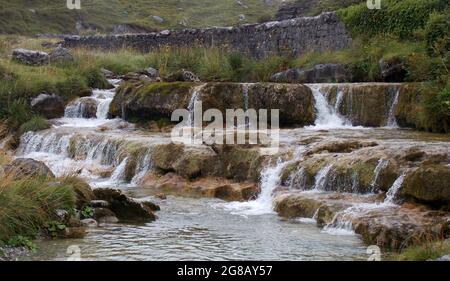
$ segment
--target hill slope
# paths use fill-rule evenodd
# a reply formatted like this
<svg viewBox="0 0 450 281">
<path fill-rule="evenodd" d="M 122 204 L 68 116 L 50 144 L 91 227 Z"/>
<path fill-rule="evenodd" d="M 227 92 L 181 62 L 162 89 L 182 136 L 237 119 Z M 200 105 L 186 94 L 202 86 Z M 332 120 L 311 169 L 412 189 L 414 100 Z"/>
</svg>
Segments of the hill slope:
<svg viewBox="0 0 450 281">
<path fill-rule="evenodd" d="M 262 17 L 274 16 L 281 0 L 151 0 L 81 0 L 81 10 L 69 10 L 66 6 L 66 1 L 44 0 L 37 1 L 31 0 L 0 0 L 0 34 L 70 33 L 107 32 L 111 32 L 115 25 L 125 24 L 127 28 L 148 30 L 157 29 L 192 27 L 223 26 L 243 23 L 256 22 Z M 245 20 L 241 15 L 245 15 Z"/>
</svg>

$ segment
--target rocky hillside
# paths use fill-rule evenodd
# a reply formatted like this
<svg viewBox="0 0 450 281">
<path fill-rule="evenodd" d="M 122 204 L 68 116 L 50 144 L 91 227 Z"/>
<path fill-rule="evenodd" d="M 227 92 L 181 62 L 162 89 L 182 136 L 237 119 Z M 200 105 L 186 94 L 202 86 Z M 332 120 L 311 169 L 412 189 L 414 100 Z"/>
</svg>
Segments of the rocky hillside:
<svg viewBox="0 0 450 281">
<path fill-rule="evenodd" d="M 81 0 L 81 10 L 69 10 L 66 6 L 66 1 L 54 1 L 50 0 L 36 1 L 19 0 L 15 1 L 0 0 L 0 34 L 74 33 L 115 32 L 113 33 L 136 32 L 158 29 L 192 27 L 220 26 L 254 22 L 272 17 L 275 13 L 281 1 L 277 0 L 198 0 L 194 1 L 182 0 L 137 0 L 132 2 L 116 0 Z"/>
</svg>

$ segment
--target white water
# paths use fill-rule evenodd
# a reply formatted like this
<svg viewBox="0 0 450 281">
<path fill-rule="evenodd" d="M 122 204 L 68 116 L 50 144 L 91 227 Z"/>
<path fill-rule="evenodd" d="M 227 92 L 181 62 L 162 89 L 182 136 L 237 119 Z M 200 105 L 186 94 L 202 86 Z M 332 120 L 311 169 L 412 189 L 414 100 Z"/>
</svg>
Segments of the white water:
<svg viewBox="0 0 450 281">
<path fill-rule="evenodd" d="M 378 181 L 381 171 L 382 171 L 388 167 L 389 161 L 384 159 L 380 159 L 375 169 L 374 170 L 374 177 L 371 183 L 372 192 L 376 192 L 378 187 Z"/>
<path fill-rule="evenodd" d="M 399 127 L 396 120 L 395 113 L 398 102 L 399 97 L 400 89 L 397 89 L 396 92 L 395 96 L 390 108 L 389 113 L 387 120 L 386 126 L 390 128 L 397 128 Z"/>
<path fill-rule="evenodd" d="M 125 158 L 121 163 L 119 166 L 117 166 L 111 176 L 111 181 L 114 182 L 125 182 L 125 174 L 126 166 L 128 162 L 128 158 Z"/>
<path fill-rule="evenodd" d="M 327 182 L 328 176 L 332 168 L 332 165 L 328 165 L 324 167 L 316 174 L 315 179 L 315 183 L 314 190 L 318 191 L 322 191 L 326 189 L 325 188 Z"/>
<path fill-rule="evenodd" d="M 275 165 L 266 167 L 261 173 L 260 185 L 261 187 L 261 192 L 257 199 L 253 201 L 243 202 L 234 202 L 217 204 L 217 206 L 223 207 L 224 209 L 229 211 L 233 214 L 248 216 L 257 215 L 270 214 L 274 213 L 273 209 L 272 194 L 276 187 L 280 186 L 281 180 L 281 173 L 288 162 L 283 162 L 280 158 Z"/>
<path fill-rule="evenodd" d="M 199 101 L 200 93 L 200 92 L 204 86 L 205 87 L 206 84 L 201 84 L 203 85 L 198 86 L 193 89 L 189 104 L 188 106 L 189 116 L 187 124 L 191 127 L 195 127 L 195 124 L 194 115 L 196 107 L 196 103 Z"/>
<path fill-rule="evenodd" d="M 330 105 L 321 91 L 321 84 L 311 84 L 307 85 L 312 91 L 314 97 L 315 103 L 316 115 L 315 126 L 308 128 L 317 129 L 325 129 L 346 128 L 350 128 L 353 126 L 346 119 L 338 114 L 336 109 L 337 101 L 335 106 Z M 342 92 L 339 94 L 343 95 Z M 342 101 L 342 96 L 340 98 Z"/>
<path fill-rule="evenodd" d="M 406 175 L 406 171 L 405 171 L 398 177 L 386 194 L 386 196 L 385 200 L 383 204 L 388 205 L 393 205 L 395 204 L 394 201 L 398 192 L 402 186 Z"/>
</svg>

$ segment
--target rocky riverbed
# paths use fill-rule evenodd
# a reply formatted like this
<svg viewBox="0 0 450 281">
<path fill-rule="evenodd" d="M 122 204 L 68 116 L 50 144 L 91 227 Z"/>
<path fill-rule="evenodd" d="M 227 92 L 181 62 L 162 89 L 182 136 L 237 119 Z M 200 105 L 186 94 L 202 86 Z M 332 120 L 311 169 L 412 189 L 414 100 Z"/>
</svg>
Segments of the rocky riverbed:
<svg viewBox="0 0 450 281">
<path fill-rule="evenodd" d="M 213 83 L 204 85 L 177 82 L 154 85 L 134 81 L 123 84 L 118 90 L 95 90 L 91 98 L 96 108 L 83 107 L 83 102 L 75 101 L 67 107 L 65 117 L 52 120 L 53 128 L 44 131 L 27 133 L 22 138 L 16 156 L 36 159 L 45 163 L 55 175 L 76 174 L 86 179 L 93 188 L 116 188 L 139 200 L 152 199 L 162 206 L 157 221 L 141 224 L 107 224 L 90 230 L 86 238 L 61 241 L 43 241 L 40 245 L 43 250 L 28 259 L 64 259 L 68 246 L 77 245 L 85 259 L 130 259 L 134 260 L 163 259 L 366 259 L 364 245 L 377 245 L 387 250 L 397 250 L 421 240 L 444 238 L 449 235 L 449 168 L 450 136 L 422 133 L 402 128 L 406 107 L 411 108 L 409 94 L 404 85 L 394 84 L 320 84 L 310 85 Z M 279 152 L 275 155 L 263 155 L 259 146 L 243 145 L 217 145 L 171 143 L 169 129 L 160 126 L 159 119 L 166 118 L 173 108 L 188 108 L 193 96 L 203 101 L 207 108 L 246 108 L 271 106 L 280 108 L 281 120 L 296 120 L 282 123 Z M 142 117 L 138 126 L 128 122 L 137 120 L 133 117 Z"/>
</svg>

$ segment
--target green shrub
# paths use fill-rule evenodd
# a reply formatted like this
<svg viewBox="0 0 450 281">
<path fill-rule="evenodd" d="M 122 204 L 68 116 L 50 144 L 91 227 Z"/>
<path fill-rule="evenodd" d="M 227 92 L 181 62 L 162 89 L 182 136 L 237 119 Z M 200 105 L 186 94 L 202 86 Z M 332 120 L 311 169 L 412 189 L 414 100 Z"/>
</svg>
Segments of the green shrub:
<svg viewBox="0 0 450 281">
<path fill-rule="evenodd" d="M 40 116 L 36 115 L 35 115 L 28 121 L 20 126 L 19 130 L 19 134 L 21 135 L 27 132 L 32 131 L 34 132 L 48 129 L 50 126 L 49 122 L 44 118 Z"/>
<path fill-rule="evenodd" d="M 430 55 L 442 55 L 450 51 L 450 16 L 448 13 L 442 14 L 433 13 L 430 18 L 425 28 L 427 50 Z M 438 45 L 442 44 L 442 46 Z"/>
<path fill-rule="evenodd" d="M 32 242 L 30 238 L 21 235 L 17 235 L 12 237 L 6 242 L 6 245 L 13 247 L 24 247 L 29 250 L 34 252 L 35 251 L 37 250 L 37 245 L 33 242 Z"/>
<path fill-rule="evenodd" d="M 110 87 L 109 83 L 99 70 L 99 69 L 92 68 L 85 71 L 84 76 L 85 78 L 86 76 L 87 85 L 92 88 L 105 89 Z"/>
<path fill-rule="evenodd" d="M 14 130 L 17 129 L 23 124 L 27 122 L 32 119 L 32 114 L 30 108 L 24 100 L 19 98 L 19 99 L 14 100 L 7 108 L 7 121 L 8 127 Z"/>
<path fill-rule="evenodd" d="M 368 9 L 365 2 L 358 5 L 355 5 L 339 10 L 338 14 L 345 24 L 348 29 L 355 35 L 372 36 L 376 34 L 393 34 L 405 38 L 411 37 L 416 29 L 423 28 L 427 22 L 431 13 L 435 11 L 443 11 L 448 7 L 447 0 L 383 0 L 381 9 Z"/>
</svg>

